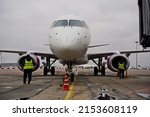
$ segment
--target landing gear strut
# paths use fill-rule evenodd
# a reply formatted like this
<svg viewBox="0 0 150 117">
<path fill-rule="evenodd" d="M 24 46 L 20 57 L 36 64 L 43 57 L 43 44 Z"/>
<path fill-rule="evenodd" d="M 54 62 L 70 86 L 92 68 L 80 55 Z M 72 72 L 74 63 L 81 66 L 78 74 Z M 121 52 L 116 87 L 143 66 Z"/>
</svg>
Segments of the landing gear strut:
<svg viewBox="0 0 150 117">
<path fill-rule="evenodd" d="M 67 65 L 68 68 L 67 69 L 68 72 L 71 80 L 71 83 L 74 82 L 75 75 L 74 74 L 72 70 L 72 62 L 68 62 Z"/>
<path fill-rule="evenodd" d="M 96 62 L 93 58 L 92 60 L 97 66 L 98 67 L 94 67 L 94 76 L 97 76 L 99 71 L 100 73 L 101 71 L 101 75 L 104 76 L 105 76 L 105 65 L 106 64 L 102 63 L 102 58 L 98 58 L 98 62 Z"/>
<path fill-rule="evenodd" d="M 46 76 L 48 72 L 51 72 L 51 75 L 55 75 L 55 68 L 56 67 L 52 66 L 56 61 L 56 59 L 51 62 L 53 63 L 50 63 L 50 58 L 48 56 L 46 59 L 46 64 L 44 65 L 43 74 Z"/>
</svg>

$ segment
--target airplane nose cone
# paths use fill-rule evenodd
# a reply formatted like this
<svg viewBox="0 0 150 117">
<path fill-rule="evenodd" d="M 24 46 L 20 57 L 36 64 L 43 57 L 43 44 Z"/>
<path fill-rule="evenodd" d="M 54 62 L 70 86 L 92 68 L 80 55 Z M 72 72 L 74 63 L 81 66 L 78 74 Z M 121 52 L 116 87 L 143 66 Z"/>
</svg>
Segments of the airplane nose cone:
<svg viewBox="0 0 150 117">
<path fill-rule="evenodd" d="M 62 45 L 61 52 L 62 56 L 66 59 L 75 59 L 79 57 L 81 52 L 81 40 L 76 38 L 68 38 L 68 36 L 65 40 L 65 42 L 63 42 L 63 47 Z"/>
<path fill-rule="evenodd" d="M 63 27 L 65 28 L 61 27 L 63 28 L 58 28 L 56 31 L 56 29 L 51 32 L 52 36 L 50 37 L 51 39 L 52 44 L 51 49 L 54 54 L 59 58 L 65 60 L 74 60 L 80 58 L 84 53 L 85 55 L 85 53 L 87 49 L 87 42 L 82 42 L 87 40 L 85 40 L 85 33 L 83 29 L 74 27 Z"/>
<path fill-rule="evenodd" d="M 66 48 L 73 48 L 80 45 L 81 44 L 81 40 L 79 38 L 73 37 L 66 37 L 65 42 L 64 41 Z"/>
</svg>

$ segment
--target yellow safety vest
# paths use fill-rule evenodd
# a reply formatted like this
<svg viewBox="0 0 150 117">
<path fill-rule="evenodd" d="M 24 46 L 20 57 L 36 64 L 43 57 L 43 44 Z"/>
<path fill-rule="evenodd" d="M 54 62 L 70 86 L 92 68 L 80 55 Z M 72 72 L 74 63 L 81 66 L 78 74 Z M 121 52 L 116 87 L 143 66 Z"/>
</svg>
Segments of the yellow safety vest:
<svg viewBox="0 0 150 117">
<path fill-rule="evenodd" d="M 29 61 L 28 62 L 25 58 L 25 62 L 24 69 L 33 69 L 34 67 L 32 59 Z"/>
<path fill-rule="evenodd" d="M 123 63 L 121 64 L 120 62 L 118 68 L 121 69 L 125 70 L 125 64 Z"/>
</svg>

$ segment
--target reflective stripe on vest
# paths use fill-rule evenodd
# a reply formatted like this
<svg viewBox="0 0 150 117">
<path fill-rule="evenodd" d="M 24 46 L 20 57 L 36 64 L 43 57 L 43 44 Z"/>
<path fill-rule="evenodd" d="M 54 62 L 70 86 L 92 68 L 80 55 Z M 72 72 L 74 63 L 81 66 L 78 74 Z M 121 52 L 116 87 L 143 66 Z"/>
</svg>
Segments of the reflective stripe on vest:
<svg viewBox="0 0 150 117">
<path fill-rule="evenodd" d="M 29 61 L 28 62 L 25 58 L 25 62 L 24 69 L 33 69 L 34 66 L 33 65 L 32 59 Z"/>
<path fill-rule="evenodd" d="M 124 63 L 120 64 L 122 63 L 119 63 L 119 69 L 125 69 L 125 64 Z"/>
</svg>

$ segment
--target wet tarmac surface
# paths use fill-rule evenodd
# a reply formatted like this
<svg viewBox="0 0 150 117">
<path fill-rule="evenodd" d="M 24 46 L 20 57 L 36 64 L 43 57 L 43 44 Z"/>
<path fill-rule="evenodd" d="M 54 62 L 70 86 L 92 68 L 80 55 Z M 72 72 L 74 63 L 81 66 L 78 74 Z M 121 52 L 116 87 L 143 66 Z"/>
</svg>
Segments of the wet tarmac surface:
<svg viewBox="0 0 150 117">
<path fill-rule="evenodd" d="M 39 70 L 33 73 L 33 76 L 31 84 L 25 84 L 24 86 L 22 79 L 22 72 L 16 69 L 5 69 L 1 70 L 0 71 L 0 100 L 20 100 L 18 99 L 27 100 L 25 99 L 34 100 L 65 100 L 63 99 L 70 100 L 143 100 L 150 99 L 150 70 L 129 70 L 128 74 L 130 75 L 127 78 L 123 79 L 119 79 L 116 75 L 116 73 L 113 73 L 108 70 L 107 69 L 106 76 L 93 76 L 93 70 L 91 69 L 79 69 L 79 75 L 77 75 L 74 83 L 70 84 L 70 90 L 68 91 L 64 91 L 62 86 L 63 78 L 65 76 L 62 75 L 64 71 L 63 69 L 56 69 L 56 76 L 43 76 L 42 74 L 42 70 Z"/>
</svg>

